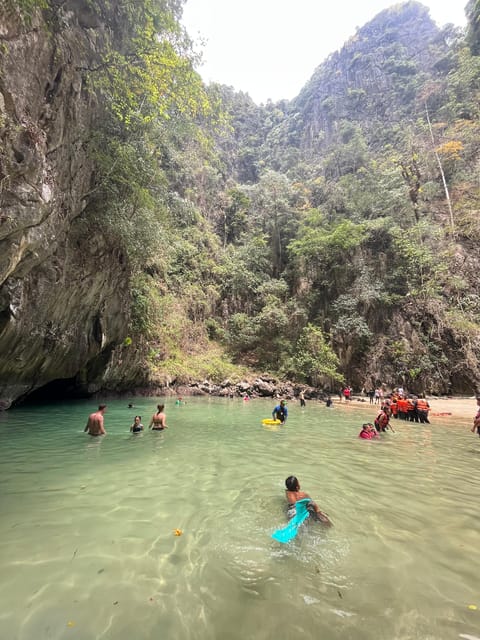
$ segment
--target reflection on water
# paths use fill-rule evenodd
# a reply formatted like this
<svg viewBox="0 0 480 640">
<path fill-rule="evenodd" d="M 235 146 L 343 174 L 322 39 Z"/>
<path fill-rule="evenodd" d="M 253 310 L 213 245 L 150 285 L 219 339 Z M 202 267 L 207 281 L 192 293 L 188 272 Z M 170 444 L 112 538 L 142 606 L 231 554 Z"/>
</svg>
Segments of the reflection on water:
<svg viewBox="0 0 480 640">
<path fill-rule="evenodd" d="M 305 410 L 292 403 L 288 425 L 274 428 L 260 421 L 271 414 L 272 402 L 191 398 L 184 407 L 167 400 L 168 431 L 129 434 L 134 414 L 141 414 L 146 424 L 158 401 L 144 398 L 131 410 L 122 400 L 110 403 L 105 418 L 107 438 L 91 438 L 82 431 L 92 403 L 21 408 L 3 415 L 0 424 L 1 494 L 0 547 L 0 638 L 7 640 L 75 639 L 148 640 L 155 638 L 247 640 L 314 638 L 426 640 L 480 636 L 480 596 L 476 558 L 479 543 L 477 495 L 480 483 L 478 460 L 480 445 L 465 425 L 443 422 L 442 426 L 395 423 L 396 433 L 383 435 L 381 442 L 357 440 L 359 425 L 375 412 L 369 406 L 353 412 L 309 402 Z M 285 523 L 284 479 L 294 473 L 335 523 L 331 530 L 308 522 L 294 541 L 284 547 L 270 538 L 272 531 Z"/>
</svg>

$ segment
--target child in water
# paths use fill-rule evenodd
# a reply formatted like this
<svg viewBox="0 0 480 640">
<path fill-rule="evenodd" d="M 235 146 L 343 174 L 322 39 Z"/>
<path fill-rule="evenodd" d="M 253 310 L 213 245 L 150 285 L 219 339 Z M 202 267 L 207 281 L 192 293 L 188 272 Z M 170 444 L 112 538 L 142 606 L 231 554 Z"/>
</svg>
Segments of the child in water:
<svg viewBox="0 0 480 640">
<path fill-rule="evenodd" d="M 134 419 L 134 423 L 132 424 L 130 428 L 130 432 L 135 433 L 136 433 L 140 432 L 144 430 L 144 426 L 141 422 L 141 416 L 136 415 Z"/>
<path fill-rule="evenodd" d="M 286 490 L 286 495 L 288 506 L 287 514 L 289 518 L 293 517 L 296 513 L 295 506 L 296 502 L 305 498 L 310 499 L 310 504 L 308 505 L 308 509 L 313 517 L 330 527 L 332 524 L 328 517 L 320 510 L 318 506 L 310 497 L 307 493 L 300 490 L 300 485 L 297 478 L 294 476 L 290 476 L 285 480 Z"/>
</svg>

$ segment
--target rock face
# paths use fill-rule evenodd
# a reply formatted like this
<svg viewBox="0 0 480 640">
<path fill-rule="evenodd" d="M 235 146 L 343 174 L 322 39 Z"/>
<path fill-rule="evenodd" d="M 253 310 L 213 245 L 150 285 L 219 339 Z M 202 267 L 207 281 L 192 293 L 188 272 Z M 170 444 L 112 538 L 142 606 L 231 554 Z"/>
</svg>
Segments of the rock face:
<svg viewBox="0 0 480 640">
<path fill-rule="evenodd" d="M 428 45 L 440 31 L 429 16 L 428 8 L 417 2 L 409 2 L 396 5 L 384 10 L 362 28 L 337 52 L 333 54 L 319 66 L 293 103 L 297 113 L 296 120 L 302 124 L 301 137 L 303 146 L 318 150 L 327 148 L 334 137 L 341 119 L 361 123 L 365 132 L 375 132 L 376 128 L 396 118 L 401 111 L 407 118 L 412 108 L 411 100 L 415 90 L 414 78 L 419 71 L 430 68 L 434 61 Z"/>
<path fill-rule="evenodd" d="M 27 27 L 14 15 L 0 15 L 0 385 L 0 406 L 5 408 L 17 399 L 53 380 L 72 378 L 87 368 L 92 369 L 97 358 L 104 361 L 114 345 L 119 343 L 126 334 L 128 320 L 127 267 L 124 256 L 102 234 L 90 233 L 82 214 L 87 205 L 94 165 L 88 154 L 88 137 L 98 114 L 95 96 L 87 90 L 82 71 L 98 62 L 107 34 L 95 20 L 88 20 L 88 4 L 68 2 L 57 8 L 55 20 L 46 25 L 41 14 L 35 15 Z"/>
</svg>

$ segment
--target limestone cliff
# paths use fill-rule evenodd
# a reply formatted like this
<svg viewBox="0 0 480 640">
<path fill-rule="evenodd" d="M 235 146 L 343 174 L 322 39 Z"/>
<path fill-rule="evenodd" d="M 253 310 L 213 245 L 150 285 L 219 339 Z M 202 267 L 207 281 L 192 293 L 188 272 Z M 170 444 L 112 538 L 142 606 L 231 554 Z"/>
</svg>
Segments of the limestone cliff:
<svg viewBox="0 0 480 640">
<path fill-rule="evenodd" d="M 53 8 L 48 16 L 36 12 L 27 26 L 13 13 L 1 15 L 0 23 L 0 402 L 2 408 L 52 380 L 73 378 L 86 367 L 93 368 L 97 358 L 103 361 L 114 345 L 124 338 L 128 322 L 127 303 L 128 267 L 122 253 L 98 232 L 90 235 L 82 214 L 87 205 L 95 167 L 88 153 L 88 135 L 99 114 L 95 97 L 87 88 L 81 71 L 97 63 L 109 34 L 88 10 L 88 3 L 64 2 Z"/>
</svg>

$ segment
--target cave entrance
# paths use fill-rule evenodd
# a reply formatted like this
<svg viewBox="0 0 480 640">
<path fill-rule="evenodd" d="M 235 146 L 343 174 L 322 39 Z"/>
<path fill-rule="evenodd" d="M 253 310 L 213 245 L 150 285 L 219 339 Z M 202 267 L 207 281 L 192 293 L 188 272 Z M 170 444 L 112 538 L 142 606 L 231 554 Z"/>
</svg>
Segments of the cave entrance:
<svg viewBox="0 0 480 640">
<path fill-rule="evenodd" d="M 66 379 L 56 379 L 37 389 L 26 396 L 17 400 L 15 404 L 27 405 L 50 404 L 57 402 L 62 402 L 69 399 L 81 399 L 90 397 L 91 395 L 78 385 L 78 380 L 75 377 Z"/>
</svg>

